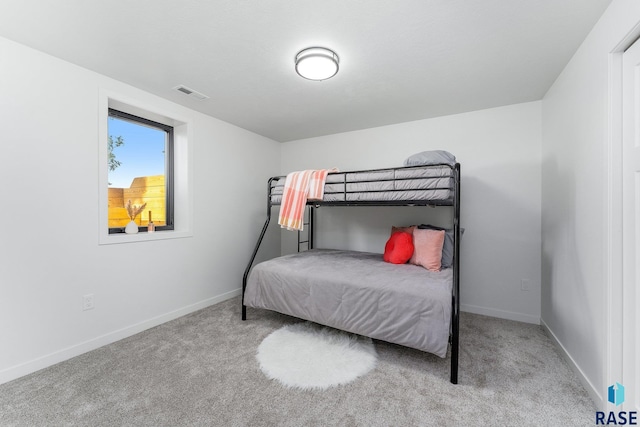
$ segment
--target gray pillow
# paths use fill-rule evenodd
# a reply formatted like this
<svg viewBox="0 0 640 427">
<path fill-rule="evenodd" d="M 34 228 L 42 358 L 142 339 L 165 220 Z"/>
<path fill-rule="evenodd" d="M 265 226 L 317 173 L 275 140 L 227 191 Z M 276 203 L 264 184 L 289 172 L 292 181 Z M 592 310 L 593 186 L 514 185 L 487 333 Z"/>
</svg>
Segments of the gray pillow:
<svg viewBox="0 0 640 427">
<path fill-rule="evenodd" d="M 454 166 L 456 162 L 455 156 L 448 152 L 443 150 L 434 150 L 430 151 L 424 151 L 420 153 L 415 154 L 406 159 L 403 166 L 418 166 L 427 165 L 446 164 Z"/>
<path fill-rule="evenodd" d="M 445 230 L 445 236 L 442 253 L 441 268 L 451 268 L 453 264 L 454 252 L 454 230 L 435 226 L 428 224 L 422 224 L 417 227 L 420 229 Z M 464 232 L 464 228 L 461 228 L 461 237 Z"/>
</svg>

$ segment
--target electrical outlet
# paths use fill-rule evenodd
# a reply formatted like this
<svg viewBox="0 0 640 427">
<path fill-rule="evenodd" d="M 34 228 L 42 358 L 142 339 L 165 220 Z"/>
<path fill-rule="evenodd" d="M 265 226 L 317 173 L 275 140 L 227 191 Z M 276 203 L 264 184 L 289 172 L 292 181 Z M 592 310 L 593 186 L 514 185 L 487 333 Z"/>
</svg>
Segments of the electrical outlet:
<svg viewBox="0 0 640 427">
<path fill-rule="evenodd" d="M 82 310 L 84 311 L 94 309 L 94 294 L 87 294 L 82 297 Z"/>
<path fill-rule="evenodd" d="M 527 279 L 521 279 L 521 291 L 529 291 L 531 287 L 531 280 Z"/>
</svg>

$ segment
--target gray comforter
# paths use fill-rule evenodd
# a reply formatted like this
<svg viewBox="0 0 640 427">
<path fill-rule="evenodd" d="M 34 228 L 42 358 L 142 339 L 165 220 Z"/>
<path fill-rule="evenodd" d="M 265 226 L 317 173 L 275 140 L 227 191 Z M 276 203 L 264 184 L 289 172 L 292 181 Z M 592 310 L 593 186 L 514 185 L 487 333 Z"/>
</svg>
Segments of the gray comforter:
<svg viewBox="0 0 640 427">
<path fill-rule="evenodd" d="M 398 265 L 383 262 L 381 254 L 338 250 L 317 249 L 269 260 L 254 267 L 248 280 L 243 303 L 250 307 L 268 309 L 350 332 L 426 351 L 442 357 L 446 356 L 450 328 L 451 310 L 452 269 L 446 269 L 440 272 L 431 272 L 422 267 L 408 264 Z"/>
</svg>

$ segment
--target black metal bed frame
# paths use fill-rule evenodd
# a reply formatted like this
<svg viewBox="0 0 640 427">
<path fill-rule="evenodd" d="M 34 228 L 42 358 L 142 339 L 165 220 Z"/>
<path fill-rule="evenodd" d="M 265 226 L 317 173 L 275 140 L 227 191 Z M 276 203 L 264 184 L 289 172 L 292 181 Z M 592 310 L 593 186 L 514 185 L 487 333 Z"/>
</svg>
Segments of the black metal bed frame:
<svg viewBox="0 0 640 427">
<path fill-rule="evenodd" d="M 453 198 L 444 200 L 405 200 L 383 201 L 347 201 L 347 193 L 360 193 L 364 191 L 347 191 L 347 184 L 352 182 L 346 180 L 347 173 L 360 173 L 423 168 L 428 168 L 428 166 L 365 170 L 344 172 L 344 201 L 308 201 L 309 212 L 308 221 L 308 234 L 307 241 L 300 242 L 300 232 L 298 236 L 298 251 L 301 243 L 307 243 L 309 249 L 313 249 L 314 221 L 314 209 L 323 206 L 453 206 L 454 248 L 451 329 L 449 340 L 451 347 L 450 383 L 458 384 L 459 334 L 460 290 L 460 238 L 461 234 L 460 221 L 460 164 L 456 162 L 454 166 L 447 164 L 431 165 L 431 167 L 441 167 L 445 166 L 451 168 L 454 181 L 453 188 Z M 244 303 L 244 297 L 248 276 L 270 222 L 272 207 L 281 204 L 272 202 L 273 181 L 284 177 L 276 176 L 268 179 L 267 204 L 267 216 L 257 242 L 243 276 L 242 289 L 242 321 L 246 320 L 246 307 Z M 451 186 L 444 188 L 429 188 L 429 190 L 451 190 Z M 426 179 L 432 179 L 445 178 L 441 176 L 426 177 Z M 416 179 L 414 178 L 400 178 L 404 179 Z M 383 179 L 374 182 L 387 180 Z"/>
</svg>

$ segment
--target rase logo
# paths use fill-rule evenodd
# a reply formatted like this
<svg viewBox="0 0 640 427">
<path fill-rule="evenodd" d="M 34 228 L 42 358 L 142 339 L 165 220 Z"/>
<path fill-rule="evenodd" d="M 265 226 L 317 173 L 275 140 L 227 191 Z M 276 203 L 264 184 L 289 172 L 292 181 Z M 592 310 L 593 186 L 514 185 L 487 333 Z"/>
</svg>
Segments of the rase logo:
<svg viewBox="0 0 640 427">
<path fill-rule="evenodd" d="M 618 406 L 624 402 L 624 393 L 625 389 L 624 386 L 616 382 L 615 386 L 611 385 L 608 389 L 608 400 L 609 402 Z"/>
<path fill-rule="evenodd" d="M 596 425 L 637 425 L 637 411 L 621 411 L 617 413 L 613 411 L 606 412 L 598 411 L 596 414 Z M 623 403 L 625 399 L 625 389 L 623 385 L 617 382 L 609 387 L 608 388 L 608 401 L 617 407 Z"/>
</svg>

